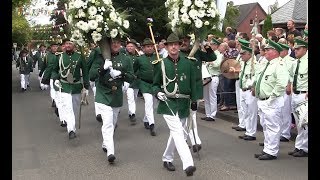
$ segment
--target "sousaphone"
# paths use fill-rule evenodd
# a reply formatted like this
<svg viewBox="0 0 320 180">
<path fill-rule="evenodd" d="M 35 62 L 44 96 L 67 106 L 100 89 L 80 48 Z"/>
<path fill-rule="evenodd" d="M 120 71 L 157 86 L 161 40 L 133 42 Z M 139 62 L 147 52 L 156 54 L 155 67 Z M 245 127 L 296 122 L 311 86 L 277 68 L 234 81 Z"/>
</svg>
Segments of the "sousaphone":
<svg viewBox="0 0 320 180">
<path fill-rule="evenodd" d="M 223 61 L 222 62 L 220 66 L 220 71 L 224 77 L 228 78 L 229 79 L 238 79 L 239 77 L 239 73 L 241 69 L 241 67 L 240 62 L 235 59 L 227 59 Z"/>
</svg>

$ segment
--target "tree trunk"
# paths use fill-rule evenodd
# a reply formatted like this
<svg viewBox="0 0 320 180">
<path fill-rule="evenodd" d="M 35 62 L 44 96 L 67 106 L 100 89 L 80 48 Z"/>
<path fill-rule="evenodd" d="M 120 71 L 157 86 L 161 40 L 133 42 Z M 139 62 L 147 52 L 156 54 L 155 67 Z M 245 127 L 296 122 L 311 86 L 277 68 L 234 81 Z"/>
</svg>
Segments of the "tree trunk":
<svg viewBox="0 0 320 180">
<path fill-rule="evenodd" d="M 102 55 L 104 59 L 104 60 L 109 59 L 110 61 L 111 57 L 111 39 L 107 37 L 106 38 L 102 38 L 97 44 L 99 45 Z"/>
</svg>

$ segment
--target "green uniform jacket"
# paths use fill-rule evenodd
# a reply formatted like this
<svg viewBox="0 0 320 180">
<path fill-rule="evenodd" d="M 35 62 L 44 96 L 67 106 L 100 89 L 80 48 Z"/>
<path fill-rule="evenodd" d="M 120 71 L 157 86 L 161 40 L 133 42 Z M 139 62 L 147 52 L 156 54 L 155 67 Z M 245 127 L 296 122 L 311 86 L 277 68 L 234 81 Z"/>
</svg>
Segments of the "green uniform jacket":
<svg viewBox="0 0 320 180">
<path fill-rule="evenodd" d="M 59 53 L 55 54 L 54 54 L 50 52 L 46 55 L 45 59 L 44 63 L 43 63 L 40 71 L 39 76 L 42 76 L 43 73 L 43 81 L 47 81 L 47 80 L 51 79 L 52 71 L 52 69 L 54 65 L 57 60 L 57 58 L 58 54 L 61 54 Z"/>
<path fill-rule="evenodd" d="M 45 56 L 41 57 L 41 55 L 40 51 L 37 51 L 33 58 L 34 62 L 33 61 L 33 66 L 34 68 L 37 61 L 38 63 L 38 70 L 40 70 L 45 59 Z M 46 55 L 48 52 L 45 51 Z"/>
<path fill-rule="evenodd" d="M 270 97 L 270 99 L 281 96 L 284 94 L 286 86 L 287 86 L 289 78 L 288 72 L 284 63 L 280 61 L 280 57 L 274 59 L 270 61 L 270 63 L 267 68 L 263 74 L 263 76 L 262 73 L 265 68 L 267 64 L 263 67 L 257 69 L 255 74 L 255 78 L 254 82 L 255 86 L 255 93 L 256 97 L 261 99 Z M 257 85 L 259 78 L 262 74 L 260 86 L 260 96 L 258 96 L 258 92 Z"/>
<path fill-rule="evenodd" d="M 193 61 L 195 68 L 196 85 L 197 91 L 196 89 L 197 95 L 197 99 L 203 99 L 203 93 L 202 74 L 202 63 L 203 61 L 208 62 L 215 61 L 217 57 L 215 53 L 210 49 L 206 52 L 204 52 L 199 49 L 198 49 L 195 54 L 194 57 L 197 59 Z M 189 54 L 191 50 L 187 52 L 181 52 L 182 56 L 183 56 L 187 57 Z"/>
<path fill-rule="evenodd" d="M 132 55 L 127 52 L 125 52 L 127 57 L 129 57 L 130 61 L 130 63 L 131 61 L 133 68 L 136 61 L 136 59 L 140 56 L 136 55 Z M 139 80 L 137 79 L 135 79 L 132 83 L 131 82 L 129 87 L 134 89 L 138 89 L 139 87 Z"/>
<path fill-rule="evenodd" d="M 105 61 L 101 54 L 97 55 L 92 64 L 89 74 L 91 79 L 97 79 L 96 84 L 96 91 L 95 102 L 104 104 L 108 106 L 115 107 L 121 107 L 123 104 L 123 95 L 122 86 L 125 81 L 129 83 L 133 81 L 135 77 L 133 73 L 133 69 L 132 64 L 129 57 L 125 54 L 121 53 L 113 54 L 111 58 L 113 70 L 114 69 L 122 71 L 121 78 L 113 79 L 110 75 L 110 70 L 104 70 L 103 67 Z"/>
<path fill-rule="evenodd" d="M 138 57 L 135 62 L 133 66 L 134 72 L 137 77 L 138 86 L 142 94 L 143 93 L 148 93 L 152 94 L 152 87 L 154 72 L 152 61 L 153 61 L 156 59 L 156 55 L 155 54 L 149 55 L 150 56 L 144 54 L 144 55 Z"/>
<path fill-rule="evenodd" d="M 100 56 L 101 52 L 100 47 L 97 47 L 95 48 L 91 51 L 89 56 L 87 60 L 87 63 L 89 72 L 90 72 L 92 65 L 94 61 L 97 57 L 98 56 Z M 89 78 L 90 81 L 94 81 L 95 83 L 97 81 L 97 77 L 94 79 Z"/>
<path fill-rule="evenodd" d="M 169 56 L 156 64 L 154 67 L 153 90 L 154 95 L 157 97 L 158 92 L 164 92 L 163 87 L 163 80 L 161 66 L 162 62 L 164 63 L 166 75 L 170 80 L 176 78 L 175 80 L 167 85 L 167 90 L 171 93 L 174 89 L 174 82 L 177 82 L 178 88 L 177 94 L 181 94 L 190 95 L 190 98 L 169 98 L 167 102 L 169 106 L 169 108 L 164 101 L 160 101 L 157 110 L 157 114 L 162 114 L 173 115 L 170 110 L 171 109 L 174 113 L 178 113 L 180 118 L 185 118 L 189 116 L 190 104 L 190 99 L 194 102 L 197 100 L 197 95 L 195 69 L 194 63 L 188 59 L 184 57 L 186 56 L 180 54 L 178 62 L 174 63 L 172 59 Z"/>
<path fill-rule="evenodd" d="M 79 53 L 75 52 L 71 54 L 70 55 L 65 52 L 60 55 L 55 57 L 57 57 L 57 58 L 54 63 L 52 70 L 52 76 L 51 76 L 53 80 L 59 79 L 62 86 L 62 87 L 61 91 L 67 93 L 75 94 L 79 94 L 83 88 L 88 89 L 89 87 L 89 81 L 88 70 L 87 65 L 83 56 Z M 69 72 L 73 74 L 74 82 L 73 84 L 66 82 L 67 78 L 62 76 L 66 76 L 67 69 L 73 69 L 75 70 Z M 81 80 L 81 74 L 82 72 L 82 83 Z M 66 68 L 64 71 L 62 66 Z M 60 62 L 58 61 L 61 61 L 61 68 L 60 66 Z M 75 68 L 71 68 L 73 67 L 73 64 Z M 61 75 L 61 71 L 63 71 L 62 73 Z M 81 69 L 81 73 L 80 72 Z"/>
<path fill-rule="evenodd" d="M 24 61 L 20 56 L 17 60 L 16 67 L 18 68 L 19 66 L 19 74 L 24 74 L 26 75 L 33 71 L 32 58 L 31 58 L 27 56 L 26 59 L 26 61 Z"/>
</svg>

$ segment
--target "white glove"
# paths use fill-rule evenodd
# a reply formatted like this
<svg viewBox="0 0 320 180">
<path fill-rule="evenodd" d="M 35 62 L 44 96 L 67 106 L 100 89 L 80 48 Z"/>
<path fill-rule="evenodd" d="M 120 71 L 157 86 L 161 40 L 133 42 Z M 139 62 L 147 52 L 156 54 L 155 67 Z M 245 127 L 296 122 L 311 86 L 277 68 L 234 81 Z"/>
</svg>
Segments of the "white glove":
<svg viewBox="0 0 320 180">
<path fill-rule="evenodd" d="M 121 90 L 126 91 L 127 91 L 128 87 L 129 89 L 130 84 L 128 82 L 124 82 L 123 89 Z"/>
<path fill-rule="evenodd" d="M 39 76 L 38 75 L 38 79 L 40 82 L 42 78 Z"/>
<path fill-rule="evenodd" d="M 157 96 L 159 100 L 164 101 L 168 100 L 167 99 L 166 95 L 164 95 L 166 94 L 162 92 L 158 92 Z"/>
<path fill-rule="evenodd" d="M 119 77 L 121 75 L 121 71 L 117 70 L 116 70 L 112 68 L 111 70 L 110 68 L 110 74 L 113 79 L 116 79 L 118 75 Z"/>
<path fill-rule="evenodd" d="M 112 67 L 112 62 L 108 59 L 106 59 L 104 65 L 104 69 L 106 70 L 110 67 Z"/>
<path fill-rule="evenodd" d="M 54 83 L 54 85 L 60 89 L 62 89 L 62 86 L 59 80 L 55 80 Z"/>
</svg>

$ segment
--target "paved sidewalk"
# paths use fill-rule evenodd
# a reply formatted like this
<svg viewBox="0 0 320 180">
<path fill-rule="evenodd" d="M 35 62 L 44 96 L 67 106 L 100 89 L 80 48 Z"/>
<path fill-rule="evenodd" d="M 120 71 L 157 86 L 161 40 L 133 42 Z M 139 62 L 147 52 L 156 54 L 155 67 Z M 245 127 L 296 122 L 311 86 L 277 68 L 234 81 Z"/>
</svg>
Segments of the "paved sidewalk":
<svg viewBox="0 0 320 180">
<path fill-rule="evenodd" d="M 218 111 L 217 114 L 217 118 L 221 119 L 238 124 L 238 115 L 236 110 L 231 110 L 227 111 Z M 298 129 L 294 128 L 292 129 L 291 130 L 291 140 L 294 141 L 297 135 L 297 130 Z M 205 113 L 204 104 L 204 102 L 200 102 L 199 105 L 198 112 L 203 113 Z M 257 129 L 258 131 L 262 131 L 262 126 L 260 125 L 260 121 L 258 120 L 257 126 L 258 125 Z M 259 119 L 259 116 L 258 117 Z"/>
</svg>

